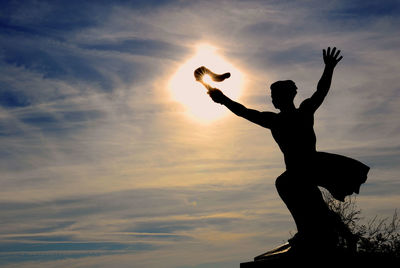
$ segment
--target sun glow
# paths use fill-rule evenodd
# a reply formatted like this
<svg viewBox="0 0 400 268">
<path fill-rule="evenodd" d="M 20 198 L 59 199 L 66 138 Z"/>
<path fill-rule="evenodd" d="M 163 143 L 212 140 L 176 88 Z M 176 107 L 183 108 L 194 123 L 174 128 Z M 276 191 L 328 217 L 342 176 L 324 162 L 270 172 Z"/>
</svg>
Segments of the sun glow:
<svg viewBox="0 0 400 268">
<path fill-rule="evenodd" d="M 170 81 L 169 86 L 173 98 L 181 103 L 185 106 L 187 114 L 191 117 L 203 122 L 209 122 L 220 118 L 227 114 L 227 109 L 221 105 L 215 103 L 210 99 L 204 86 L 195 80 L 194 75 L 194 70 L 200 66 L 204 66 L 216 73 L 222 73 L 231 72 L 231 77 L 222 82 L 215 82 L 207 75 L 204 76 L 203 81 L 223 91 L 225 95 L 234 99 L 238 98 L 242 88 L 242 76 L 240 71 L 218 54 L 216 48 L 209 45 L 203 44 L 198 46 L 196 54 L 182 65 L 175 73 Z"/>
</svg>

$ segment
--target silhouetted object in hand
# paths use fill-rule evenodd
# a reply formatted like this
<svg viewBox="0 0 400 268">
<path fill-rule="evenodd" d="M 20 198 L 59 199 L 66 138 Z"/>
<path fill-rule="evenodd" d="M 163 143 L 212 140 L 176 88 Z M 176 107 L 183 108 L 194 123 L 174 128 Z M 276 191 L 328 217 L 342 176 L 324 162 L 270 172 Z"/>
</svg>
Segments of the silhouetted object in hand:
<svg viewBox="0 0 400 268">
<path fill-rule="evenodd" d="M 209 75 L 213 81 L 217 82 L 221 82 L 230 77 L 230 73 L 229 72 L 222 74 L 217 74 L 213 72 L 207 68 L 203 66 L 201 66 L 194 71 L 194 76 L 196 80 L 197 81 L 201 83 L 205 86 L 207 90 L 212 90 L 213 88 L 207 83 L 203 81 L 204 74 L 205 75 Z"/>
<path fill-rule="evenodd" d="M 324 251 L 332 249 L 336 246 L 338 237 L 335 223 L 318 187 L 321 186 L 327 189 L 336 199 L 343 201 L 346 196 L 355 193 L 359 193 L 360 185 L 366 181 L 369 167 L 358 161 L 344 156 L 316 151 L 316 138 L 313 127 L 314 123 L 314 114 L 324 100 L 330 88 L 334 68 L 341 59 L 340 50 L 328 48 L 323 50 L 323 58 L 325 66 L 322 76 L 318 83 L 316 92 L 309 98 L 304 100 L 297 109 L 293 102 L 297 92 L 297 88 L 294 82 L 289 80 L 275 82 L 270 86 L 272 101 L 275 108 L 279 109 L 280 113 L 268 112 L 261 112 L 247 108 L 241 104 L 234 101 L 225 96 L 219 89 L 207 87 L 208 93 L 214 102 L 224 105 L 235 114 L 263 127 L 270 129 L 273 137 L 283 153 L 287 170 L 276 179 L 276 187 L 280 196 L 285 203 L 294 219 L 298 232 L 289 242 L 291 251 L 312 250 Z"/>
<path fill-rule="evenodd" d="M 196 81 L 198 81 L 202 80 L 203 76 L 206 74 L 208 74 L 211 78 L 212 80 L 217 82 L 221 82 L 230 77 L 230 73 L 229 72 L 222 74 L 217 74 L 213 72 L 207 68 L 203 66 L 198 68 L 197 68 L 194 73 L 194 74 Z"/>
</svg>

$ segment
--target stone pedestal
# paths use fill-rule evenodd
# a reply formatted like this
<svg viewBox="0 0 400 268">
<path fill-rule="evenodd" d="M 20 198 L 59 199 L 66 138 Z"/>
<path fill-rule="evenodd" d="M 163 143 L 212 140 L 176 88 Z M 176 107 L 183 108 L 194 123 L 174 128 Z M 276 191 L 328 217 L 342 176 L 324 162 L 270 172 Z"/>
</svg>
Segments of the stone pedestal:
<svg viewBox="0 0 400 268">
<path fill-rule="evenodd" d="M 290 245 L 287 243 L 260 255 L 255 257 L 253 261 L 241 263 L 239 268 L 262 268 L 285 267 L 311 267 L 370 267 L 374 264 L 378 264 L 382 267 L 400 267 L 400 258 L 395 256 L 387 256 L 378 254 L 356 253 L 350 253 L 342 250 L 338 250 L 326 252 L 319 250 L 318 245 L 315 245 L 315 251 L 311 251 L 311 250 L 294 253 L 290 249 Z"/>
</svg>

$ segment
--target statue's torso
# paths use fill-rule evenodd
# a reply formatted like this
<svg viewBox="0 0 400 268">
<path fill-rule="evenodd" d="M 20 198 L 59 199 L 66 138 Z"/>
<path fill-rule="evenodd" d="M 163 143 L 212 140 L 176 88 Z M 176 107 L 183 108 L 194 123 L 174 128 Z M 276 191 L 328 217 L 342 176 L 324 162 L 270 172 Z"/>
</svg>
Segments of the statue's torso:
<svg viewBox="0 0 400 268">
<path fill-rule="evenodd" d="M 271 130 L 273 137 L 279 146 L 284 155 L 287 168 L 303 165 L 316 151 L 316 136 L 313 128 L 314 122 L 313 113 L 308 113 L 300 109 L 296 109 L 290 112 L 283 112 L 276 114 L 274 122 L 271 127 Z"/>
</svg>

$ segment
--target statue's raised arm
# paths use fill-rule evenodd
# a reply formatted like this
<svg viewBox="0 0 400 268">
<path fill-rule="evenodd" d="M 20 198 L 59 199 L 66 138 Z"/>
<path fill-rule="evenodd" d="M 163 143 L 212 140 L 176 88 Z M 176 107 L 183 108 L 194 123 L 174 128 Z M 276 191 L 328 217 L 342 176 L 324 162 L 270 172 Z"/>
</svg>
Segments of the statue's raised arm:
<svg viewBox="0 0 400 268">
<path fill-rule="evenodd" d="M 334 69 L 339 61 L 343 58 L 340 54 L 340 50 L 336 50 L 336 46 L 332 50 L 328 46 L 327 50 L 323 49 L 323 58 L 325 66 L 323 73 L 318 83 L 317 87 L 317 91 L 313 94 L 311 98 L 305 100 L 301 105 L 302 107 L 314 112 L 317 110 L 324 100 L 330 88 Z"/>
</svg>

